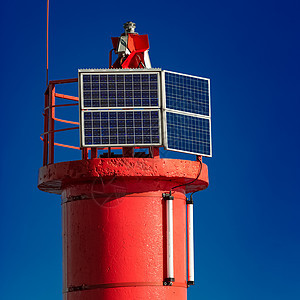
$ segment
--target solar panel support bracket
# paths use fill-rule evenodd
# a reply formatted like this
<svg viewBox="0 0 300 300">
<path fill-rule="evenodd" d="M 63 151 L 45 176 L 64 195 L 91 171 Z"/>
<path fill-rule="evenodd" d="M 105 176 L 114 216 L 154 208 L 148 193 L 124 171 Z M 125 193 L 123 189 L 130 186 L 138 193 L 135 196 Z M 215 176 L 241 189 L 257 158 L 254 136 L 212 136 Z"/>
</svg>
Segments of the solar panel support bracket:
<svg viewBox="0 0 300 300">
<path fill-rule="evenodd" d="M 176 280 L 173 278 L 167 278 L 163 281 L 163 285 L 166 286 L 172 286 L 174 281 Z"/>
<path fill-rule="evenodd" d="M 174 196 L 171 195 L 171 193 L 162 193 L 162 196 L 164 200 L 174 200 Z"/>
<path fill-rule="evenodd" d="M 186 204 L 188 205 L 189 204 L 193 204 L 194 203 L 193 199 L 186 199 Z"/>
</svg>

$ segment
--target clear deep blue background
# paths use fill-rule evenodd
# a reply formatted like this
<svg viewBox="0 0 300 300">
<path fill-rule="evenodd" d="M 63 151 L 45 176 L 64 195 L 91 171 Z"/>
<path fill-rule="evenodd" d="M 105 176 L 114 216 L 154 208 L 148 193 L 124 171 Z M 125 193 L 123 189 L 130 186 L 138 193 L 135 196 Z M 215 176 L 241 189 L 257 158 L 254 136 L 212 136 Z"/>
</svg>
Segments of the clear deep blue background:
<svg viewBox="0 0 300 300">
<path fill-rule="evenodd" d="M 300 300 L 300 258 L 299 135 L 300 23 L 299 19 L 300 1 L 232 1 L 120 1 L 107 2 L 92 0 L 84 1 L 50 0 L 50 79 L 76 78 L 78 68 L 108 68 L 108 52 L 111 48 L 110 36 L 120 36 L 123 23 L 129 20 L 136 22 L 138 33 L 150 35 L 150 56 L 153 67 L 211 78 L 212 110 L 213 158 L 203 160 L 209 166 L 210 184 L 208 189 L 195 195 L 196 286 L 188 288 L 188 299 L 253 300 Z M 1 172 L 0 265 L 1 299 L 61 299 L 62 281 L 61 209 L 59 196 L 40 192 L 37 188 L 37 174 L 42 162 L 42 144 L 39 137 L 43 130 L 43 95 L 45 88 L 46 1 L 15 1 L 1 3 L 1 109 Z M 78 158 L 76 152 L 63 150 L 58 158 L 65 160 Z M 171 157 L 183 158 L 174 152 Z"/>
</svg>

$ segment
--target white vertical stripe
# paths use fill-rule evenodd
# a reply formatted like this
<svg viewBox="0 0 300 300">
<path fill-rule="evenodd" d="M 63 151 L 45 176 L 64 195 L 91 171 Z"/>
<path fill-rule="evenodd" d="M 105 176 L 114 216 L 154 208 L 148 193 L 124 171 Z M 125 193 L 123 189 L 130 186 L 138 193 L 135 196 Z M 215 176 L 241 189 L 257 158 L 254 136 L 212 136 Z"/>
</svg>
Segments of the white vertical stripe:
<svg viewBox="0 0 300 300">
<path fill-rule="evenodd" d="M 167 277 L 170 278 L 174 278 L 174 262 L 173 243 L 173 200 L 166 200 L 167 220 Z"/>
<path fill-rule="evenodd" d="M 187 231 L 188 237 L 187 235 L 188 245 L 188 281 L 194 281 L 194 250 L 193 223 L 193 204 L 187 204 Z"/>
</svg>

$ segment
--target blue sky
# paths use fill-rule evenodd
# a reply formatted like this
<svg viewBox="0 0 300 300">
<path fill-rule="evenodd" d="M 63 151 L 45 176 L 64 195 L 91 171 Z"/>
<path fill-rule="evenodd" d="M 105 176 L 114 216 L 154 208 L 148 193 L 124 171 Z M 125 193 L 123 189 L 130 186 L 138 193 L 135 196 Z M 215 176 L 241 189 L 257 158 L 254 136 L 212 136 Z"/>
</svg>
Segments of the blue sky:
<svg viewBox="0 0 300 300">
<path fill-rule="evenodd" d="M 153 67 L 211 78 L 213 158 L 203 160 L 209 166 L 210 184 L 208 190 L 195 194 L 196 286 L 188 288 L 188 299 L 217 300 L 300 300 L 300 256 L 299 149 L 300 67 L 299 16 L 300 6 L 298 1 L 232 1 L 153 1 L 149 2 L 131 1 L 127 3 L 117 0 L 112 3 L 92 0 L 84 1 L 50 1 L 50 79 L 75 78 L 78 68 L 108 68 L 108 53 L 111 48 L 110 37 L 121 35 L 123 23 L 129 20 L 136 22 L 138 34 L 149 34 L 151 59 Z M 1 74 L 2 108 L 1 129 L 2 143 L 0 159 L 1 201 L 0 234 L 0 270 L 1 294 L 3 299 L 61 299 L 62 282 L 61 223 L 60 200 L 58 196 L 40 192 L 37 188 L 37 172 L 42 163 L 42 146 L 39 137 L 43 130 L 43 95 L 45 88 L 45 65 L 46 1 L 16 1 L 3 2 L 1 12 L 2 70 Z M 65 150 L 58 156 L 63 160 L 77 159 L 76 153 Z M 193 158 L 172 153 L 172 157 L 188 159 Z"/>
</svg>

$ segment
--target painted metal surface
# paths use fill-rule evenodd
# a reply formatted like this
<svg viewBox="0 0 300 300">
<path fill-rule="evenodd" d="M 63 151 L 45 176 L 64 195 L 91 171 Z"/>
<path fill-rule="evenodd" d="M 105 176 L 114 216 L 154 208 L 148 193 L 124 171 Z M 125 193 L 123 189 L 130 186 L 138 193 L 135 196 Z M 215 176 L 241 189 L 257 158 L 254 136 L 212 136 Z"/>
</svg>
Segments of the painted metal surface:
<svg viewBox="0 0 300 300">
<path fill-rule="evenodd" d="M 147 178 L 154 182 L 158 179 L 168 181 L 172 181 L 172 187 L 176 184 L 182 184 L 187 183 L 196 178 L 199 171 L 199 162 L 173 159 L 131 158 L 123 157 L 121 158 L 107 158 L 72 161 L 58 163 L 41 167 L 39 171 L 38 188 L 43 191 L 57 194 L 61 194 L 65 186 L 80 184 L 98 179 L 105 183 L 114 178 L 121 177 L 125 180 L 129 180 L 132 178 Z M 207 166 L 203 163 L 202 171 L 198 179 L 191 185 L 186 186 L 185 192 L 188 193 L 206 189 L 208 186 L 208 171 Z M 144 190 L 144 186 L 139 186 L 140 191 Z"/>
<path fill-rule="evenodd" d="M 186 192 L 204 189 L 208 186 L 207 166 L 203 165 L 201 176 L 190 186 L 177 188 L 171 193 L 174 197 L 173 204 L 174 273 L 175 281 L 172 286 L 164 286 L 164 280 L 167 276 L 167 224 L 166 203 L 162 195 L 176 185 L 189 182 L 197 176 L 200 165 L 198 161 L 188 161 L 168 159 L 138 158 L 107 158 L 103 159 L 92 159 L 59 163 L 41 167 L 39 175 L 39 186 L 41 190 L 62 195 L 63 241 L 63 258 L 64 300 L 82 300 L 107 299 L 111 300 L 146 299 L 187 299 L 186 230 Z"/>
<path fill-rule="evenodd" d="M 58 146 L 68 148 L 80 150 L 80 148 L 78 147 L 55 142 L 55 133 L 63 131 L 80 129 L 78 127 L 67 128 L 55 130 L 55 122 L 65 123 L 70 124 L 79 125 L 79 122 L 61 119 L 55 117 L 56 108 L 64 107 L 77 106 L 78 104 L 78 97 L 71 96 L 58 93 L 55 92 L 55 86 L 58 84 L 74 83 L 78 81 L 77 77 L 72 79 L 58 80 L 50 81 L 44 94 L 45 98 L 44 109 L 43 117 L 44 115 L 44 131 L 40 137 L 43 142 L 43 165 L 52 164 L 55 162 L 54 154 L 54 146 Z M 77 102 L 76 104 L 55 104 L 56 97 Z"/>
<path fill-rule="evenodd" d="M 126 183 L 126 187 L 137 190 L 142 183 L 148 189 L 153 189 L 153 185 L 157 186 L 157 191 L 131 193 L 120 197 L 121 193 L 126 193 L 124 187 L 125 182 L 116 180 L 107 185 L 111 185 L 111 193 L 102 194 L 102 185 L 87 184 L 83 186 L 67 188 L 64 196 L 67 201 L 75 194 L 81 193 L 86 190 L 93 190 L 94 199 L 76 200 L 62 204 L 63 215 L 64 263 L 64 299 L 82 299 L 76 288 L 81 289 L 95 290 L 95 299 L 138 299 L 135 287 L 139 287 L 141 299 L 170 299 L 186 299 L 186 261 L 185 242 L 186 238 L 185 231 L 185 198 L 183 192 L 178 192 L 174 205 L 175 232 L 174 239 L 174 265 L 176 276 L 175 290 L 163 285 L 163 281 L 167 277 L 166 252 L 166 235 L 165 204 L 161 197 L 161 192 L 165 187 L 165 182 L 142 182 L 135 180 Z M 114 296 L 105 294 L 113 292 L 107 290 L 114 290 Z"/>
<path fill-rule="evenodd" d="M 129 68 L 129 69 L 134 68 L 145 68 L 145 62 L 144 54 L 149 48 L 149 44 L 148 35 L 139 35 L 136 33 L 127 33 L 126 36 L 127 42 L 125 47 L 128 52 L 126 54 L 124 50 L 124 55 L 119 55 L 118 59 L 114 63 L 112 67 L 117 69 L 120 68 L 124 69 Z M 120 37 L 111 37 L 113 46 L 114 50 L 115 48 L 115 53 L 118 54 L 118 49 L 120 38 L 124 38 L 124 34 Z M 149 60 L 148 53 L 147 55 L 147 60 Z M 149 67 L 149 63 L 148 65 L 147 67 Z"/>
</svg>

